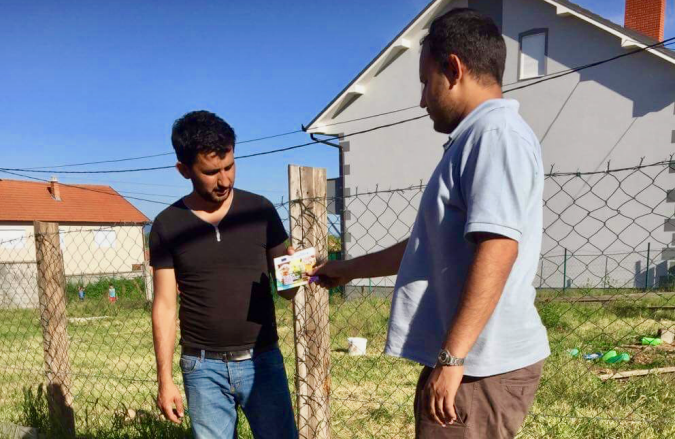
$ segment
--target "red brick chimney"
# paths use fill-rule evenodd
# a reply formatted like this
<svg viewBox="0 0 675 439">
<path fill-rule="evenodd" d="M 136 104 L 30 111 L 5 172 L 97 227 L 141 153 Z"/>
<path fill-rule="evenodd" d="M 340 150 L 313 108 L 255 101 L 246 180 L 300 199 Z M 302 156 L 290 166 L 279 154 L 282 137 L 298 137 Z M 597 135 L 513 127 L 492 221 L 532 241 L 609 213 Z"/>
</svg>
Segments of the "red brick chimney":
<svg viewBox="0 0 675 439">
<path fill-rule="evenodd" d="M 624 27 L 631 30 L 636 31 L 657 41 L 663 41 L 664 37 L 665 10 L 666 6 L 666 0 L 626 0 L 625 11 L 625 18 Z"/>
<path fill-rule="evenodd" d="M 61 201 L 60 192 L 60 188 L 57 177 L 52 175 L 50 183 L 51 186 L 50 189 L 52 197 L 57 201 Z"/>
</svg>

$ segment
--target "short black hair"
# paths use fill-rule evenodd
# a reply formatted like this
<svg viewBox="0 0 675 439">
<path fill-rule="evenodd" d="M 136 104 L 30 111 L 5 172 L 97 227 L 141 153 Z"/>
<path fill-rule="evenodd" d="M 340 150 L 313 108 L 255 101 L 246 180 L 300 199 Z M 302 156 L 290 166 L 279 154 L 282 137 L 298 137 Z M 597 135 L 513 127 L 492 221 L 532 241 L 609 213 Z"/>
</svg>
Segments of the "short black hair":
<svg viewBox="0 0 675 439">
<path fill-rule="evenodd" d="M 212 112 L 201 110 L 187 113 L 173 123 L 171 139 L 177 158 L 180 162 L 189 166 L 193 164 L 199 153 L 213 153 L 224 154 L 235 148 L 236 136 L 232 127 L 221 118 Z"/>
<path fill-rule="evenodd" d="M 422 44 L 428 44 L 429 53 L 445 72 L 448 66 L 448 59 L 451 54 L 456 55 L 473 75 L 480 80 L 489 80 L 488 84 L 496 83 L 502 85 L 506 59 L 506 47 L 504 39 L 498 27 L 492 19 L 472 9 L 466 8 L 456 8 L 437 18 L 432 22 L 428 35 L 422 40 Z"/>
</svg>

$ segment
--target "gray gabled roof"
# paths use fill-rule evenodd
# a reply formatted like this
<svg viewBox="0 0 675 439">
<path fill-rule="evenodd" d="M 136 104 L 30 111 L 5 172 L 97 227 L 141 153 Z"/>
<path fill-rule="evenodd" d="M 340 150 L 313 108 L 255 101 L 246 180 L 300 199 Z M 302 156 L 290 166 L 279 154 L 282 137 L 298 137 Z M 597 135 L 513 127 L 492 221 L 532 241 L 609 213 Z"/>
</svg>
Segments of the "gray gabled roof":
<svg viewBox="0 0 675 439">
<path fill-rule="evenodd" d="M 421 18 L 425 15 L 426 12 L 439 2 L 444 0 L 432 0 L 429 4 L 406 25 L 390 42 L 377 56 L 356 75 L 352 81 L 348 83 L 346 87 L 331 100 L 322 111 L 316 115 L 313 119 L 306 127 L 306 129 L 310 129 L 314 123 L 326 113 L 338 100 L 342 98 L 351 87 L 357 83 L 357 82 L 368 69 L 380 60 L 391 47 Z"/>
<path fill-rule="evenodd" d="M 557 7 L 559 14 L 566 13 L 573 15 L 623 39 L 621 43 L 624 47 L 642 48 L 658 43 L 658 42 L 642 34 L 623 27 L 568 0 L 539 0 Z M 432 0 L 401 32 L 397 34 L 385 48 L 332 100 L 313 119 L 306 127 L 305 130 L 316 132 L 323 124 L 315 126 L 329 111 L 333 113 L 336 106 L 358 83 L 374 65 L 383 60 L 393 48 L 395 44 L 405 37 L 410 30 L 418 24 L 430 10 L 448 2 L 448 0 Z M 649 52 L 675 64 L 675 51 L 662 47 L 649 49 Z"/>
</svg>

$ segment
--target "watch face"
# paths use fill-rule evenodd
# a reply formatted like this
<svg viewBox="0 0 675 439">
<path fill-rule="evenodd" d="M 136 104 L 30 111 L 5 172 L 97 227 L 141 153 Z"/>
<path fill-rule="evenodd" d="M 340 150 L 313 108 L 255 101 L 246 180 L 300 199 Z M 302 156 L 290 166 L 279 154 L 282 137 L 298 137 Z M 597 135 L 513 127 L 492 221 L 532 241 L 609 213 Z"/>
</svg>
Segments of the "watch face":
<svg viewBox="0 0 675 439">
<path fill-rule="evenodd" d="M 448 351 L 443 349 L 439 352 L 438 359 L 438 363 L 445 366 L 460 366 L 464 364 L 464 359 L 462 358 L 453 357 Z"/>
</svg>

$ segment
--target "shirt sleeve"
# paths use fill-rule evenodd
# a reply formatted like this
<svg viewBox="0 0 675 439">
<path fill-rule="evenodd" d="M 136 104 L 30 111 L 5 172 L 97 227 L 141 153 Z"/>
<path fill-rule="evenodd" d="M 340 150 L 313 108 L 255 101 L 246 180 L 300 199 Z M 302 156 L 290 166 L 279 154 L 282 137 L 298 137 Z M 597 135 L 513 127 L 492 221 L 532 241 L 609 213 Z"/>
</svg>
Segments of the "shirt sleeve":
<svg viewBox="0 0 675 439">
<path fill-rule="evenodd" d="M 266 199 L 264 207 L 267 220 L 267 248 L 270 249 L 280 245 L 288 239 L 288 235 L 281 219 L 276 209 L 273 204 Z"/>
<path fill-rule="evenodd" d="M 528 208 L 534 201 L 534 194 L 539 167 L 534 147 L 513 130 L 494 129 L 485 132 L 465 154 L 460 178 L 462 194 L 467 207 L 467 220 L 464 232 L 465 239 L 473 242 L 472 234 L 480 232 L 497 234 L 520 242 L 527 217 Z"/>
<path fill-rule="evenodd" d="M 166 240 L 162 237 L 162 233 L 160 231 L 160 224 L 156 221 L 152 226 L 149 238 L 150 264 L 153 268 L 161 269 L 162 268 L 174 268 L 173 257 L 170 250 L 167 245 Z"/>
</svg>

